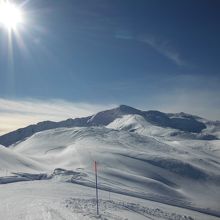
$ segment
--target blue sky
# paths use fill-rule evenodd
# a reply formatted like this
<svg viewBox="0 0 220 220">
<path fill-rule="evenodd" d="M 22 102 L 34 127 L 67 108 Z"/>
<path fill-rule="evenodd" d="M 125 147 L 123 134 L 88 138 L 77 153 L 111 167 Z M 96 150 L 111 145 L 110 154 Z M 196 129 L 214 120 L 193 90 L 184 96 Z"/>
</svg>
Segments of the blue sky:
<svg viewBox="0 0 220 220">
<path fill-rule="evenodd" d="M 17 34 L 13 33 L 9 44 L 8 33 L 0 26 L 0 99 L 7 101 L 23 102 L 30 99 L 38 103 L 54 100 L 62 100 L 71 105 L 82 103 L 92 106 L 103 106 L 99 109 L 120 104 L 125 104 L 146 110 L 153 109 L 169 112 L 183 111 L 203 116 L 212 119 L 220 119 L 220 87 L 220 0 L 190 0 L 180 1 L 172 0 L 166 1 L 160 0 L 42 0 L 13 1 L 22 6 L 25 16 L 25 22 L 17 29 Z M 0 109 L 1 113 L 6 111 Z"/>
</svg>

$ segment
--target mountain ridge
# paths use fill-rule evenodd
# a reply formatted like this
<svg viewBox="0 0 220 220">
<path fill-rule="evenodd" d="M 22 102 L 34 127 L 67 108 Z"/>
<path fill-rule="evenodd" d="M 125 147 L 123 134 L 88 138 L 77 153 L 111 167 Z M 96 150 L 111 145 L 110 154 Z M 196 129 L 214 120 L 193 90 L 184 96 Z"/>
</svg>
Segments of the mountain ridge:
<svg viewBox="0 0 220 220">
<path fill-rule="evenodd" d="M 106 126 L 115 120 L 125 115 L 138 115 L 142 116 L 145 120 L 153 125 L 166 128 L 172 128 L 177 129 L 184 132 L 188 132 L 199 133 L 203 130 L 207 128 L 207 125 L 202 121 L 200 117 L 184 113 L 165 113 L 158 111 L 154 110 L 144 111 L 125 105 L 121 105 L 115 108 L 99 112 L 93 115 L 85 117 L 72 119 L 72 118 L 58 122 L 48 121 L 44 121 L 22 128 L 16 130 L 0 136 L 0 144 L 1 144 L 7 147 L 32 135 L 38 132 L 51 129 L 63 127 L 68 127 L 66 128 L 75 127 L 103 126 Z M 206 121 L 211 122 L 212 121 Z"/>
</svg>

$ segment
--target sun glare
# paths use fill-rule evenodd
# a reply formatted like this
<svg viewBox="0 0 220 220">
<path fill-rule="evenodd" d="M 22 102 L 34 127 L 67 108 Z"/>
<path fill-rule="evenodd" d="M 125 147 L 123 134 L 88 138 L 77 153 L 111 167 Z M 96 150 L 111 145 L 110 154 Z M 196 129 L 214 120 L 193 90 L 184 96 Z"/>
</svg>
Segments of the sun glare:
<svg viewBox="0 0 220 220">
<path fill-rule="evenodd" d="M 0 24 L 1 24 L 7 28 L 8 30 L 12 30 L 16 29 L 16 28 L 18 24 L 23 22 L 23 15 L 22 11 L 19 7 L 14 4 L 9 2 L 10 1 L 2 1 L 4 2 L 0 2 Z"/>
</svg>

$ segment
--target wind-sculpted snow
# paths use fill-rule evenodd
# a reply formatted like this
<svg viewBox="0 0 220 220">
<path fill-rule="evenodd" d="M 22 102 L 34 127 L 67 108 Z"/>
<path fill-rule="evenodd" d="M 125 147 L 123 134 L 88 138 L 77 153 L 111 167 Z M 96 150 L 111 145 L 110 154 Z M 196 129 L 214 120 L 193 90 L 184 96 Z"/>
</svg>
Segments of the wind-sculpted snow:
<svg viewBox="0 0 220 220">
<path fill-rule="evenodd" d="M 27 181 L 42 180 L 50 179 L 51 177 L 50 175 L 44 174 L 39 174 L 23 173 L 13 173 L 11 174 L 13 175 L 9 176 L 0 177 L 0 184 L 5 184 L 19 182 Z"/>
<path fill-rule="evenodd" d="M 211 170 L 211 172 L 207 172 L 207 170 L 203 169 L 191 164 L 192 163 L 167 157 L 166 158 L 157 156 L 153 157 L 143 157 L 143 155 L 134 157 L 129 155 L 125 155 L 121 154 L 123 156 L 131 158 L 142 161 L 144 162 L 168 171 L 179 175 L 183 177 L 194 179 L 200 181 L 206 181 L 211 179 L 214 181 L 215 179 L 218 183 L 220 181 L 220 177 L 219 175 L 215 175 Z"/>
<path fill-rule="evenodd" d="M 45 167 L 41 164 L 36 161 L 29 158 L 23 155 L 11 150 L 10 148 L 5 148 L 4 146 L 0 146 L 0 176 L 6 176 L 12 172 L 20 172 L 18 171 L 30 172 L 34 170 L 37 172 L 44 170 L 45 170 Z"/>
<path fill-rule="evenodd" d="M 220 194 L 220 167 L 218 154 L 216 153 L 219 148 L 218 141 L 193 141 L 181 139 L 179 140 L 167 138 L 164 128 L 160 128 L 157 132 L 155 126 L 152 131 L 155 135 L 147 136 L 147 133 L 141 133 L 138 127 L 136 132 L 132 132 L 125 130 L 100 127 L 93 127 L 60 128 L 39 132 L 22 142 L 13 145 L 8 150 L 40 165 L 44 172 L 40 172 L 37 167 L 32 166 L 32 170 L 29 173 L 47 173 L 46 179 L 57 180 L 57 181 L 75 183 L 89 187 L 94 187 L 94 175 L 93 160 L 98 161 L 99 188 L 109 191 L 122 194 L 178 206 L 202 210 L 210 209 L 210 213 L 215 213 L 218 209 Z M 21 181 L 26 180 L 37 180 L 38 176 L 27 176 L 19 174 L 15 179 Z M 18 172 L 28 173 L 22 166 L 21 165 Z M 8 172 L 14 173 L 14 170 L 8 168 Z M 8 181 L 12 182 L 11 174 Z M 114 122 L 110 125 L 120 125 Z M 8 179 L 2 179 L 5 183 Z"/>
</svg>

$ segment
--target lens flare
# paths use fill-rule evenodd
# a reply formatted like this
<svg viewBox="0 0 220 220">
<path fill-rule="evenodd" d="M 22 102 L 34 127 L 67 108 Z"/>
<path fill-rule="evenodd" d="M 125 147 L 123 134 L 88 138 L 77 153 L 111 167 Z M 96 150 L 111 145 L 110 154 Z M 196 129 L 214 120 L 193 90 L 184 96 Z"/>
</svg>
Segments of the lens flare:
<svg viewBox="0 0 220 220">
<path fill-rule="evenodd" d="M 23 23 L 23 14 L 21 8 L 20 8 L 14 4 L 9 2 L 10 1 L 2 1 L 4 2 L 0 2 L 0 24 L 2 25 L 9 30 L 14 30 L 17 28 L 18 24 Z"/>
</svg>

